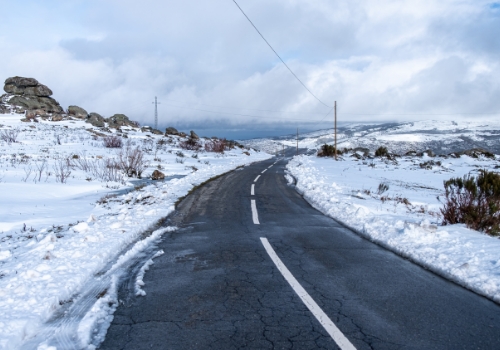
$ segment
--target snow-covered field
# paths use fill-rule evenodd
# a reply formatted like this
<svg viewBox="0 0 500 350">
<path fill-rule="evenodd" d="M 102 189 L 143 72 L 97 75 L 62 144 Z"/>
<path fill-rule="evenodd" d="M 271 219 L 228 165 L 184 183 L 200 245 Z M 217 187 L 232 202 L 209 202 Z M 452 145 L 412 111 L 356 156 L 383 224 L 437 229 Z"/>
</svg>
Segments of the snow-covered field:
<svg viewBox="0 0 500 350">
<path fill-rule="evenodd" d="M 401 157 L 393 161 L 385 158 L 361 159 L 345 155 L 339 162 L 333 159 L 302 155 L 294 157 L 287 166 L 289 183 L 296 180 L 296 187 L 312 205 L 324 213 L 344 223 L 370 239 L 408 258 L 437 273 L 495 301 L 500 304 L 500 239 L 469 229 L 462 225 L 441 226 L 440 209 L 442 205 L 438 198 L 444 195 L 443 181 L 453 177 L 460 177 L 469 173 L 476 175 L 480 168 L 498 171 L 500 156 L 493 159 L 483 157 L 473 158 L 464 155 L 459 158 L 423 157 Z"/>
<path fill-rule="evenodd" d="M 22 115 L 0 115 L 0 133 L 17 129 L 17 143 L 0 142 L 0 349 L 16 349 L 26 346 L 30 348 L 52 349 L 49 344 L 59 344 L 61 348 L 92 348 L 103 339 L 113 311 L 116 306 L 116 284 L 119 277 L 139 257 L 144 257 L 144 264 L 140 268 L 136 284 L 137 295 L 144 295 L 142 277 L 155 256 L 162 253 L 154 251 L 154 242 L 158 241 L 163 233 L 176 229 L 171 227 L 157 229 L 157 223 L 174 210 L 175 202 L 194 187 L 215 176 L 256 161 L 270 158 L 268 154 L 237 148 L 227 151 L 223 154 L 201 151 L 190 151 L 179 148 L 180 137 L 174 136 L 166 137 L 130 127 L 121 127 L 124 147 L 117 149 L 103 147 L 102 130 L 78 120 L 55 122 L 21 123 Z M 147 179 L 156 168 L 166 175 L 165 181 L 140 180 L 126 177 L 118 171 L 105 166 L 108 161 L 119 158 L 119 153 L 127 150 L 141 150 L 146 166 L 142 177 Z"/>
</svg>

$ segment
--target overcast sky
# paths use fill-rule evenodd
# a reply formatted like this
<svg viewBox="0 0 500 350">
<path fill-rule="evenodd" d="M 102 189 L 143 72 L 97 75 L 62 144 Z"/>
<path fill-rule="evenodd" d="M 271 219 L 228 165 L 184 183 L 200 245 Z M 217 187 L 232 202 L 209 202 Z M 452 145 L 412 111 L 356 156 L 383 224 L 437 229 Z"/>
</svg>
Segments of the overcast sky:
<svg viewBox="0 0 500 350">
<path fill-rule="evenodd" d="M 0 23 L 0 80 L 14 75 L 33 77 L 53 89 L 53 96 L 64 107 L 74 104 L 107 117 L 115 113 L 123 113 L 145 125 L 152 125 L 154 118 L 153 98 L 158 95 L 160 125 L 199 130 L 200 134 L 245 137 L 288 132 L 298 126 L 304 129 L 317 129 L 332 126 L 332 116 L 324 117 L 330 110 L 308 93 L 278 59 L 231 0 L 190 1 L 152 0 L 27 0 L 13 1 L 1 0 L 2 16 Z M 294 72 L 319 99 L 330 106 L 337 100 L 339 122 L 407 121 L 427 119 L 500 118 L 500 2 L 477 0 L 358 0 L 236 0 L 241 7 Z"/>
</svg>

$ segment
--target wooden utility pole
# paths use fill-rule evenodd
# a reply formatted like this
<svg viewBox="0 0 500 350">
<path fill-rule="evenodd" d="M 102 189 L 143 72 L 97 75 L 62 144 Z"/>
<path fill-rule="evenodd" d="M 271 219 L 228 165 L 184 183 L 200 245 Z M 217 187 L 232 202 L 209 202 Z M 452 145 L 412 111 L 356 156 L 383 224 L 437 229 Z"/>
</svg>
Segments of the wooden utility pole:
<svg viewBox="0 0 500 350">
<path fill-rule="evenodd" d="M 335 137 L 334 135 L 335 149 L 335 160 L 337 160 L 337 109 L 336 100 L 334 103 L 334 120 L 335 120 L 334 125 L 334 129 Z"/>
<path fill-rule="evenodd" d="M 297 132 L 296 145 L 297 143 L 296 150 L 296 155 L 298 155 L 298 129 L 297 127 Z"/>
</svg>

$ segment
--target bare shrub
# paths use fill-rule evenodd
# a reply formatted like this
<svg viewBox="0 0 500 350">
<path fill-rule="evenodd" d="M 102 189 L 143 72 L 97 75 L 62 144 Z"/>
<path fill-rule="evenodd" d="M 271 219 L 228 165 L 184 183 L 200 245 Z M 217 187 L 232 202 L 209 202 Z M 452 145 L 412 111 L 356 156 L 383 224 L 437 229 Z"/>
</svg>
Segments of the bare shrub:
<svg viewBox="0 0 500 350">
<path fill-rule="evenodd" d="M 209 141 L 205 142 L 205 151 L 210 152 L 223 153 L 226 148 L 226 139 L 214 139 Z"/>
<path fill-rule="evenodd" d="M 446 202 L 441 210 L 443 217 L 442 225 L 461 223 L 472 229 L 482 231 L 494 236 L 500 235 L 500 175 L 496 173 L 485 170 L 481 170 L 477 177 L 467 175 L 462 178 L 452 178 L 444 182 Z"/>
<path fill-rule="evenodd" d="M 28 182 L 27 181 L 31 174 L 32 170 L 32 168 L 30 164 L 29 166 L 25 167 L 24 168 L 25 176 L 20 179 L 24 182 Z"/>
<path fill-rule="evenodd" d="M 73 158 L 72 165 L 81 170 L 91 174 L 95 178 L 101 181 L 110 182 L 123 182 L 123 172 L 119 161 L 111 158 L 107 158 L 103 159 L 101 158 L 93 159 L 87 157 L 83 154 L 77 158 Z"/>
<path fill-rule="evenodd" d="M 4 129 L 0 130 L 0 140 L 1 140 L 8 143 L 8 144 L 17 142 L 17 138 L 20 132 L 21 131 L 17 128 L 13 128 L 15 129 Z"/>
<path fill-rule="evenodd" d="M 122 148 L 123 144 L 122 138 L 120 136 L 112 135 L 108 135 L 110 136 L 105 136 L 103 139 L 103 143 L 106 148 Z"/>
<path fill-rule="evenodd" d="M 389 185 L 386 183 L 383 182 L 379 184 L 378 187 L 377 193 L 380 195 L 385 192 L 389 190 Z"/>
<path fill-rule="evenodd" d="M 141 178 L 142 173 L 146 169 L 148 165 L 146 160 L 145 160 L 143 152 L 137 147 L 135 148 L 127 147 L 118 153 L 118 162 L 119 166 L 124 172 L 128 177 L 136 177 Z"/>
<path fill-rule="evenodd" d="M 36 169 L 37 171 L 35 175 L 34 181 L 36 182 L 36 181 L 40 182 L 43 173 L 46 169 L 47 167 L 47 163 L 46 159 L 44 159 L 40 162 L 35 162 Z"/>
<path fill-rule="evenodd" d="M 188 140 L 182 141 L 179 144 L 179 145 L 182 149 L 191 150 L 199 150 L 201 147 L 201 145 L 198 140 L 191 138 L 186 139 Z"/>
<path fill-rule="evenodd" d="M 54 173 L 56 178 L 56 182 L 65 183 L 67 182 L 67 180 L 71 173 L 71 166 L 69 159 L 57 159 L 53 166 Z"/>
</svg>

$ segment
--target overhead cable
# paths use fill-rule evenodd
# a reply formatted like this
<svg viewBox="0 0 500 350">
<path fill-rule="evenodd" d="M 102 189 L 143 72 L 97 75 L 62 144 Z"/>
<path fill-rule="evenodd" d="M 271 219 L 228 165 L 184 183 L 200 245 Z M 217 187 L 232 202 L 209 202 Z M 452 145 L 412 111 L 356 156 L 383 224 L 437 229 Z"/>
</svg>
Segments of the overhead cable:
<svg viewBox="0 0 500 350">
<path fill-rule="evenodd" d="M 333 108 L 322 101 L 315 95 L 310 90 L 298 77 L 284 61 L 276 51 L 265 38 L 263 35 L 254 24 L 235 0 L 233 0 L 233 1 L 243 14 L 258 33 L 266 43 L 280 60 L 290 72 L 299 82 L 312 96 L 322 104 L 329 108 Z"/>
</svg>

